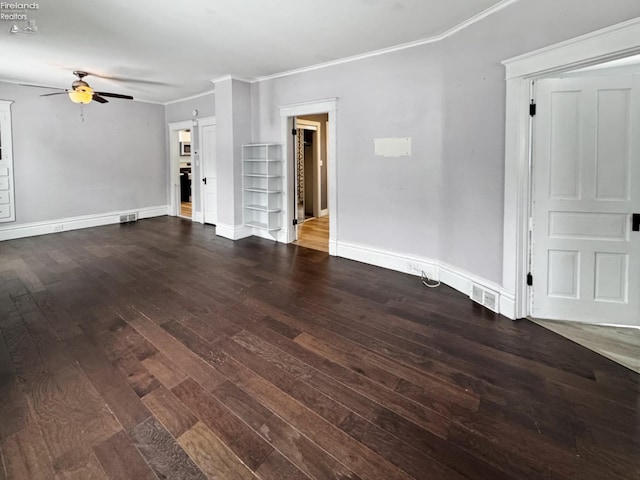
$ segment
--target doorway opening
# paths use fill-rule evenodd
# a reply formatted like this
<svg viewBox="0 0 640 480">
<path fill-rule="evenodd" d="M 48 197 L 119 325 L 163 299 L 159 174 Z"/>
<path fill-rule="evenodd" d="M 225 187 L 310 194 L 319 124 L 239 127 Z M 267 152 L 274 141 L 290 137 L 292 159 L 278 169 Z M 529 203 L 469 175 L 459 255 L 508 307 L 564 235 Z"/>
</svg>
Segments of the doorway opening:
<svg viewBox="0 0 640 480">
<path fill-rule="evenodd" d="M 178 130 L 179 148 L 179 154 L 180 158 L 179 162 L 180 194 L 180 206 L 178 216 L 191 219 L 193 216 L 193 210 L 192 206 L 193 202 L 192 182 L 193 174 L 191 158 L 191 129 Z"/>
<path fill-rule="evenodd" d="M 194 177 L 193 163 L 192 140 L 193 123 L 189 121 L 169 123 L 169 157 L 170 179 L 170 190 L 169 194 L 170 202 L 170 215 L 193 220 L 195 216 L 195 208 L 193 208 L 193 200 L 194 194 L 192 182 Z"/>
<path fill-rule="evenodd" d="M 295 156 L 294 160 L 295 172 L 295 216 L 297 223 L 295 243 L 304 247 L 328 252 L 330 231 L 329 220 L 328 193 L 328 150 L 327 134 L 329 126 L 329 117 L 328 113 L 299 116 L 294 119 L 295 133 Z"/>
<path fill-rule="evenodd" d="M 295 185 L 296 171 L 296 144 L 295 139 L 297 138 L 296 123 L 298 117 L 306 117 L 328 112 L 328 120 L 326 124 L 326 154 L 325 163 L 327 174 L 327 204 L 329 223 L 329 236 L 328 253 L 334 256 L 338 254 L 339 223 L 338 198 L 337 192 L 339 160 L 337 152 L 337 97 L 328 99 L 289 105 L 279 107 L 281 123 L 281 141 L 283 148 L 285 163 L 284 173 L 283 210 L 284 227 L 281 231 L 279 237 L 284 243 L 290 243 L 298 240 L 297 198 Z"/>
</svg>

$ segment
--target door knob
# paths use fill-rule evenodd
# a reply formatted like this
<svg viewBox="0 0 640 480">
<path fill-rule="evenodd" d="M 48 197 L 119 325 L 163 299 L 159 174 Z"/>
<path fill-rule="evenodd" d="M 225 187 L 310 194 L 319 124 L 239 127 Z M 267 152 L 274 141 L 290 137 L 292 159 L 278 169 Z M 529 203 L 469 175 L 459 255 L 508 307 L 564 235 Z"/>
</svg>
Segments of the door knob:
<svg viewBox="0 0 640 480">
<path fill-rule="evenodd" d="M 640 214 L 636 213 L 632 214 L 632 231 L 636 231 L 636 232 L 640 231 Z"/>
<path fill-rule="evenodd" d="M 207 178 L 205 177 L 201 180 L 203 181 L 206 186 L 207 183 Z"/>
</svg>

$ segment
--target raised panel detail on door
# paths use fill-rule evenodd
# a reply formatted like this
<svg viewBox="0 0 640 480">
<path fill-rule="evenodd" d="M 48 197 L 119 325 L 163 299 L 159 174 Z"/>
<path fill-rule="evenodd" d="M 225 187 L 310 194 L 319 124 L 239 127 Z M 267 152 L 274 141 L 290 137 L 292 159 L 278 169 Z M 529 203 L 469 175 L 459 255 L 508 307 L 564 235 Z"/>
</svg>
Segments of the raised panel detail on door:
<svg viewBox="0 0 640 480">
<path fill-rule="evenodd" d="M 613 240 L 624 241 L 627 237 L 628 216 L 623 214 L 607 214 L 571 212 L 549 212 L 549 236 L 552 238 L 559 238 L 593 240 Z"/>
<path fill-rule="evenodd" d="M 600 200 L 628 200 L 629 176 L 629 157 L 630 101 L 630 89 L 621 89 L 619 90 L 598 90 L 597 118 L 596 179 L 596 198 Z"/>
<path fill-rule="evenodd" d="M 624 254 L 606 253 L 601 253 L 597 252 L 595 262 L 595 293 L 594 297 L 596 301 L 626 303 L 628 294 L 628 255 Z"/>
<path fill-rule="evenodd" d="M 533 279 L 531 293 L 531 315 L 538 318 L 580 321 L 590 323 L 640 326 L 640 232 L 632 231 L 632 214 L 640 212 L 640 76 L 604 76 L 589 78 L 544 79 L 536 82 L 536 114 L 533 118 L 531 271 Z"/>
<path fill-rule="evenodd" d="M 8 101 L 0 100 L 0 223 L 15 221 L 16 216 L 14 200 L 15 196 L 14 191 L 13 164 L 12 137 L 11 112 L 10 106 L 12 102 Z"/>
<path fill-rule="evenodd" d="M 217 224 L 218 220 L 218 206 L 217 167 L 216 144 L 216 125 L 204 120 L 200 127 L 200 149 L 204 183 L 203 181 L 203 194 L 203 213 L 204 223 L 213 224 Z"/>
<path fill-rule="evenodd" d="M 548 295 L 554 297 L 577 299 L 579 295 L 580 261 L 580 253 L 573 251 L 548 251 Z"/>
<path fill-rule="evenodd" d="M 579 92 L 560 92 L 552 94 L 552 101 L 553 105 L 551 125 L 551 163 L 550 194 L 551 198 L 566 199 L 576 199 L 580 197 L 580 129 L 577 120 L 580 115 Z"/>
</svg>

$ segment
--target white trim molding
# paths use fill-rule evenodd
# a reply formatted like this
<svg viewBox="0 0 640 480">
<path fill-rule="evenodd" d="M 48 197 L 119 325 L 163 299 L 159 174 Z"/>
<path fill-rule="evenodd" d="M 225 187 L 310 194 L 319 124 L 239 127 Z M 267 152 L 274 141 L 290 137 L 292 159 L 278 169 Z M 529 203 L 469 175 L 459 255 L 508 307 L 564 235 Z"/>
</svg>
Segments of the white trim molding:
<svg viewBox="0 0 640 480">
<path fill-rule="evenodd" d="M 215 93 L 215 89 L 211 89 L 204 92 L 186 97 L 173 100 L 169 101 L 163 103 L 165 106 L 190 100 L 192 100 Z"/>
<path fill-rule="evenodd" d="M 348 242 L 337 242 L 337 256 L 404 273 L 419 276 L 423 273 L 430 279 L 439 281 L 453 288 L 466 296 L 470 296 L 473 283 L 485 289 L 493 291 L 500 295 L 499 313 L 511 319 L 515 318 L 515 300 L 511 292 L 507 291 L 499 285 L 495 283 L 438 260 L 381 249 L 367 245 Z"/>
<path fill-rule="evenodd" d="M 229 74 L 224 76 L 223 76 L 212 79 L 211 78 L 211 82 L 215 84 L 222 81 L 231 80 L 235 80 L 247 83 L 255 83 L 256 79 L 255 78 L 245 77 Z"/>
<path fill-rule="evenodd" d="M 225 238 L 232 240 L 237 240 L 245 238 L 253 235 L 254 233 L 253 228 L 243 225 L 238 225 L 238 226 L 222 224 L 218 223 L 215 228 L 216 228 L 216 235 Z"/>
<path fill-rule="evenodd" d="M 337 98 L 330 98 L 314 101 L 280 106 L 282 154 L 285 168 L 283 178 L 284 187 L 283 200 L 284 221 L 287 226 L 292 225 L 295 212 L 291 206 L 291 196 L 294 192 L 295 182 L 293 176 L 293 152 L 292 137 L 290 133 L 292 127 L 291 118 L 299 116 L 323 113 L 328 113 L 328 149 L 326 161 L 327 165 L 327 198 L 329 213 L 329 255 L 337 255 L 336 247 L 338 236 L 338 198 L 337 194 L 339 161 L 337 153 Z M 279 241 L 289 243 L 295 240 L 296 230 L 292 228 L 287 230 L 286 236 L 280 235 Z"/>
<path fill-rule="evenodd" d="M 519 1 L 520 0 L 503 0 L 487 9 L 452 27 L 441 34 L 410 42 L 361 54 L 356 55 L 309 66 L 264 76 L 257 77 L 254 81 L 259 82 L 307 72 L 365 59 L 407 49 L 441 41 L 476 23 L 493 14 Z"/>
<path fill-rule="evenodd" d="M 166 147 L 166 158 L 169 171 L 167 190 L 170 202 L 169 207 L 169 215 L 174 216 L 179 216 L 180 195 L 179 162 L 176 166 L 172 162 L 171 152 L 172 142 L 176 141 L 173 135 L 181 130 L 193 130 L 197 125 L 197 121 L 193 120 L 182 120 L 184 121 L 171 122 L 167 124 Z M 192 150 L 191 156 L 192 172 L 195 164 Z M 176 149 L 179 146 L 175 145 Z"/>
<path fill-rule="evenodd" d="M 574 69 L 588 66 L 640 53 L 640 17 L 632 20 L 516 57 L 502 62 L 506 68 L 505 178 L 503 254 L 503 288 L 514 298 L 514 318 L 528 317 L 530 310 L 530 290 L 526 283 L 530 250 L 529 241 L 530 189 L 531 172 L 530 167 L 530 141 L 531 119 L 529 112 L 529 104 L 532 98 L 532 82 L 537 79 L 556 75 Z"/>
<path fill-rule="evenodd" d="M 137 213 L 137 219 L 142 219 L 168 215 L 170 208 L 169 204 L 155 207 L 135 208 L 114 212 L 92 215 L 62 218 L 53 220 L 0 227 L 0 241 L 22 238 L 74 230 L 121 223 L 120 222 L 120 216 L 128 214 Z"/>
</svg>

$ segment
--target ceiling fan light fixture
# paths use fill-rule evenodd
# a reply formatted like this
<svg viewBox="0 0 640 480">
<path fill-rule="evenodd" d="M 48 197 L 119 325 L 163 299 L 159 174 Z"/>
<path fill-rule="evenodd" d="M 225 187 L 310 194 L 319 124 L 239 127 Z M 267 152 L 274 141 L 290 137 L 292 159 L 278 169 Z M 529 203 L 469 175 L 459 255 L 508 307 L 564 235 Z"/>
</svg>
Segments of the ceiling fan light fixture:
<svg viewBox="0 0 640 480">
<path fill-rule="evenodd" d="M 82 104 L 87 104 L 92 101 L 93 93 L 93 89 L 90 87 L 86 87 L 82 86 L 68 92 L 70 98 L 72 102 Z"/>
</svg>

